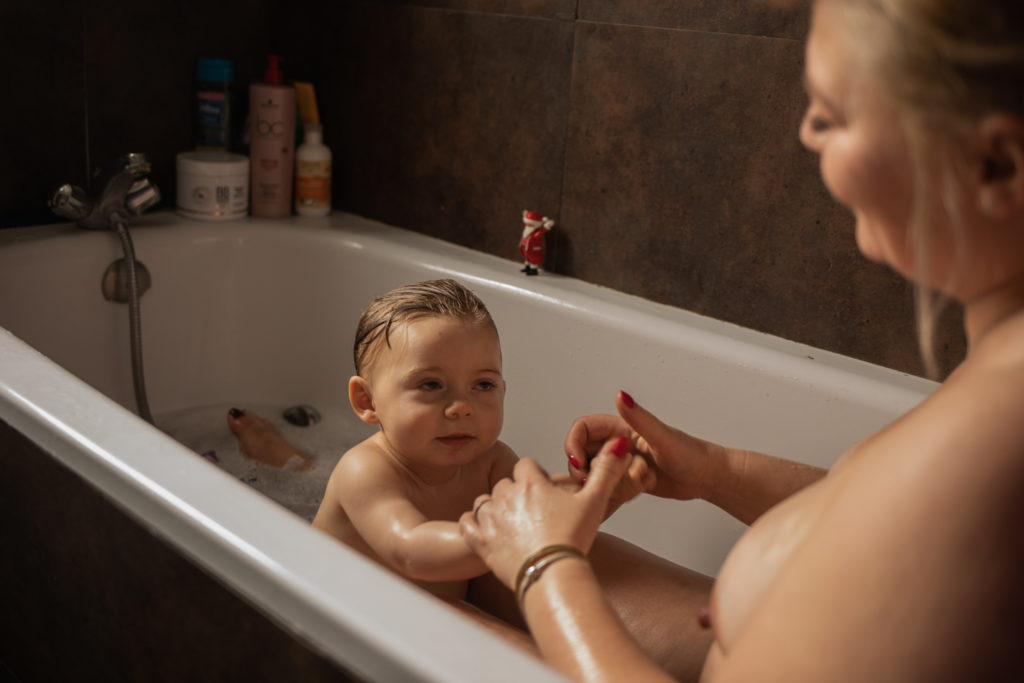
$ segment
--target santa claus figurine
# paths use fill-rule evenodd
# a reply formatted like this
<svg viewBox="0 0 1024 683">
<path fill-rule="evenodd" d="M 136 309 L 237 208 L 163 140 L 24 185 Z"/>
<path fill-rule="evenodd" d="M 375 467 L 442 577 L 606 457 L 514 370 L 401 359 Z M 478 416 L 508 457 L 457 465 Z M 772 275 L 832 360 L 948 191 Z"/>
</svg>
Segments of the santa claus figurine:
<svg viewBox="0 0 1024 683">
<path fill-rule="evenodd" d="M 543 216 L 539 212 L 523 210 L 523 221 L 524 225 L 521 240 L 519 244 L 519 250 L 525 261 L 525 266 L 520 270 L 528 275 L 537 275 L 544 261 L 544 251 L 543 236 L 554 227 L 554 220 Z"/>
</svg>

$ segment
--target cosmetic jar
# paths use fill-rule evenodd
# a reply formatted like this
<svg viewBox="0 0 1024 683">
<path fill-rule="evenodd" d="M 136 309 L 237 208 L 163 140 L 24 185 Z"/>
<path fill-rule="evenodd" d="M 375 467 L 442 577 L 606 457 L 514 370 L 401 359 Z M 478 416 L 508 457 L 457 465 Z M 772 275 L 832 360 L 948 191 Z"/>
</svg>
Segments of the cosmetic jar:
<svg viewBox="0 0 1024 683">
<path fill-rule="evenodd" d="M 188 151 L 177 154 L 177 208 L 179 213 L 191 219 L 217 221 L 232 220 L 245 217 L 248 211 L 249 195 L 249 158 L 242 155 L 219 151 Z"/>
</svg>

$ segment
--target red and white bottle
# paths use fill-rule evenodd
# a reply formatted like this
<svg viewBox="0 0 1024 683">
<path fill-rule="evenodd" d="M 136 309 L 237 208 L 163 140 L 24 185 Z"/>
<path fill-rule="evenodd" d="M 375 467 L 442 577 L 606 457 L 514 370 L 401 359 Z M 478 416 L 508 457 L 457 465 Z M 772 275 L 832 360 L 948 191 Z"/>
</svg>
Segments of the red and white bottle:
<svg viewBox="0 0 1024 683">
<path fill-rule="evenodd" d="M 268 66 L 264 74 L 264 82 L 251 84 L 250 89 L 250 207 L 252 216 L 271 217 L 286 217 L 291 215 L 296 111 L 295 89 L 291 86 L 283 83 L 283 74 L 277 63 L 282 59 L 276 55 L 270 55 Z"/>
</svg>

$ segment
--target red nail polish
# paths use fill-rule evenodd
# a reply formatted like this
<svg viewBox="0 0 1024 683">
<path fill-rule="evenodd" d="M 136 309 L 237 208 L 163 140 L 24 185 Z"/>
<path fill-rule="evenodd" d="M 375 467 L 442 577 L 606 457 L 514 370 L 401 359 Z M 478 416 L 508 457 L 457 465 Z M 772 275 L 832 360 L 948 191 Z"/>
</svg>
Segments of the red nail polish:
<svg viewBox="0 0 1024 683">
<path fill-rule="evenodd" d="M 578 469 L 582 469 L 579 463 L 575 457 L 571 455 L 568 455 L 568 458 L 569 462 L 573 468 Z"/>
<path fill-rule="evenodd" d="M 618 439 L 611 449 L 613 454 L 620 458 L 624 457 L 630 451 L 630 440 L 626 437 L 619 437 Z"/>
<path fill-rule="evenodd" d="M 582 486 L 586 484 L 587 480 L 585 477 L 580 479 L 580 486 Z"/>
<path fill-rule="evenodd" d="M 635 402 L 633 398 L 626 392 L 620 390 L 620 395 L 622 400 L 626 407 L 631 408 L 635 407 Z"/>
</svg>

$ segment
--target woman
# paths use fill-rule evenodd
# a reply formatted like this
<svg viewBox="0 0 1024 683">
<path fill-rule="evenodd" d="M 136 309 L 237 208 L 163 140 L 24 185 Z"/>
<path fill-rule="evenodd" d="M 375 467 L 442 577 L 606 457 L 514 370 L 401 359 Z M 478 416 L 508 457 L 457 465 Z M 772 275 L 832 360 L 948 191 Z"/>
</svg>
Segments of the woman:
<svg viewBox="0 0 1024 683">
<path fill-rule="evenodd" d="M 1024 659 L 1016 653 L 1024 638 L 1024 350 L 1024 4 L 1017 0 L 816 0 L 806 55 L 806 79 L 810 102 L 800 133 L 803 144 L 820 155 L 822 179 L 834 197 L 854 211 L 858 248 L 870 259 L 885 263 L 917 284 L 923 352 L 930 363 L 931 291 L 962 302 L 969 349 L 966 359 L 922 405 L 847 452 L 828 473 L 767 456 L 715 446 L 664 425 L 622 392 L 616 399 L 619 416 L 587 416 L 576 421 L 566 440 L 571 474 L 588 479 L 578 492 L 558 487 L 529 459 L 517 464 L 513 479 L 501 482 L 461 519 L 461 533 L 504 583 L 517 592 L 525 619 L 547 661 L 574 678 L 636 681 L 668 677 L 661 664 L 674 652 L 673 675 L 692 673 L 708 681 L 1024 681 Z M 710 594 L 708 610 L 692 611 L 708 599 L 704 581 L 661 582 L 624 598 L 606 578 L 607 539 L 594 539 L 609 497 L 630 465 L 630 451 L 642 455 L 656 496 L 706 499 L 751 525 L 727 559 Z M 676 610 L 667 629 L 660 621 L 655 603 Z M 699 625 L 710 625 L 713 643 L 692 636 Z M 630 598 L 648 601 L 630 611 Z"/>
</svg>

